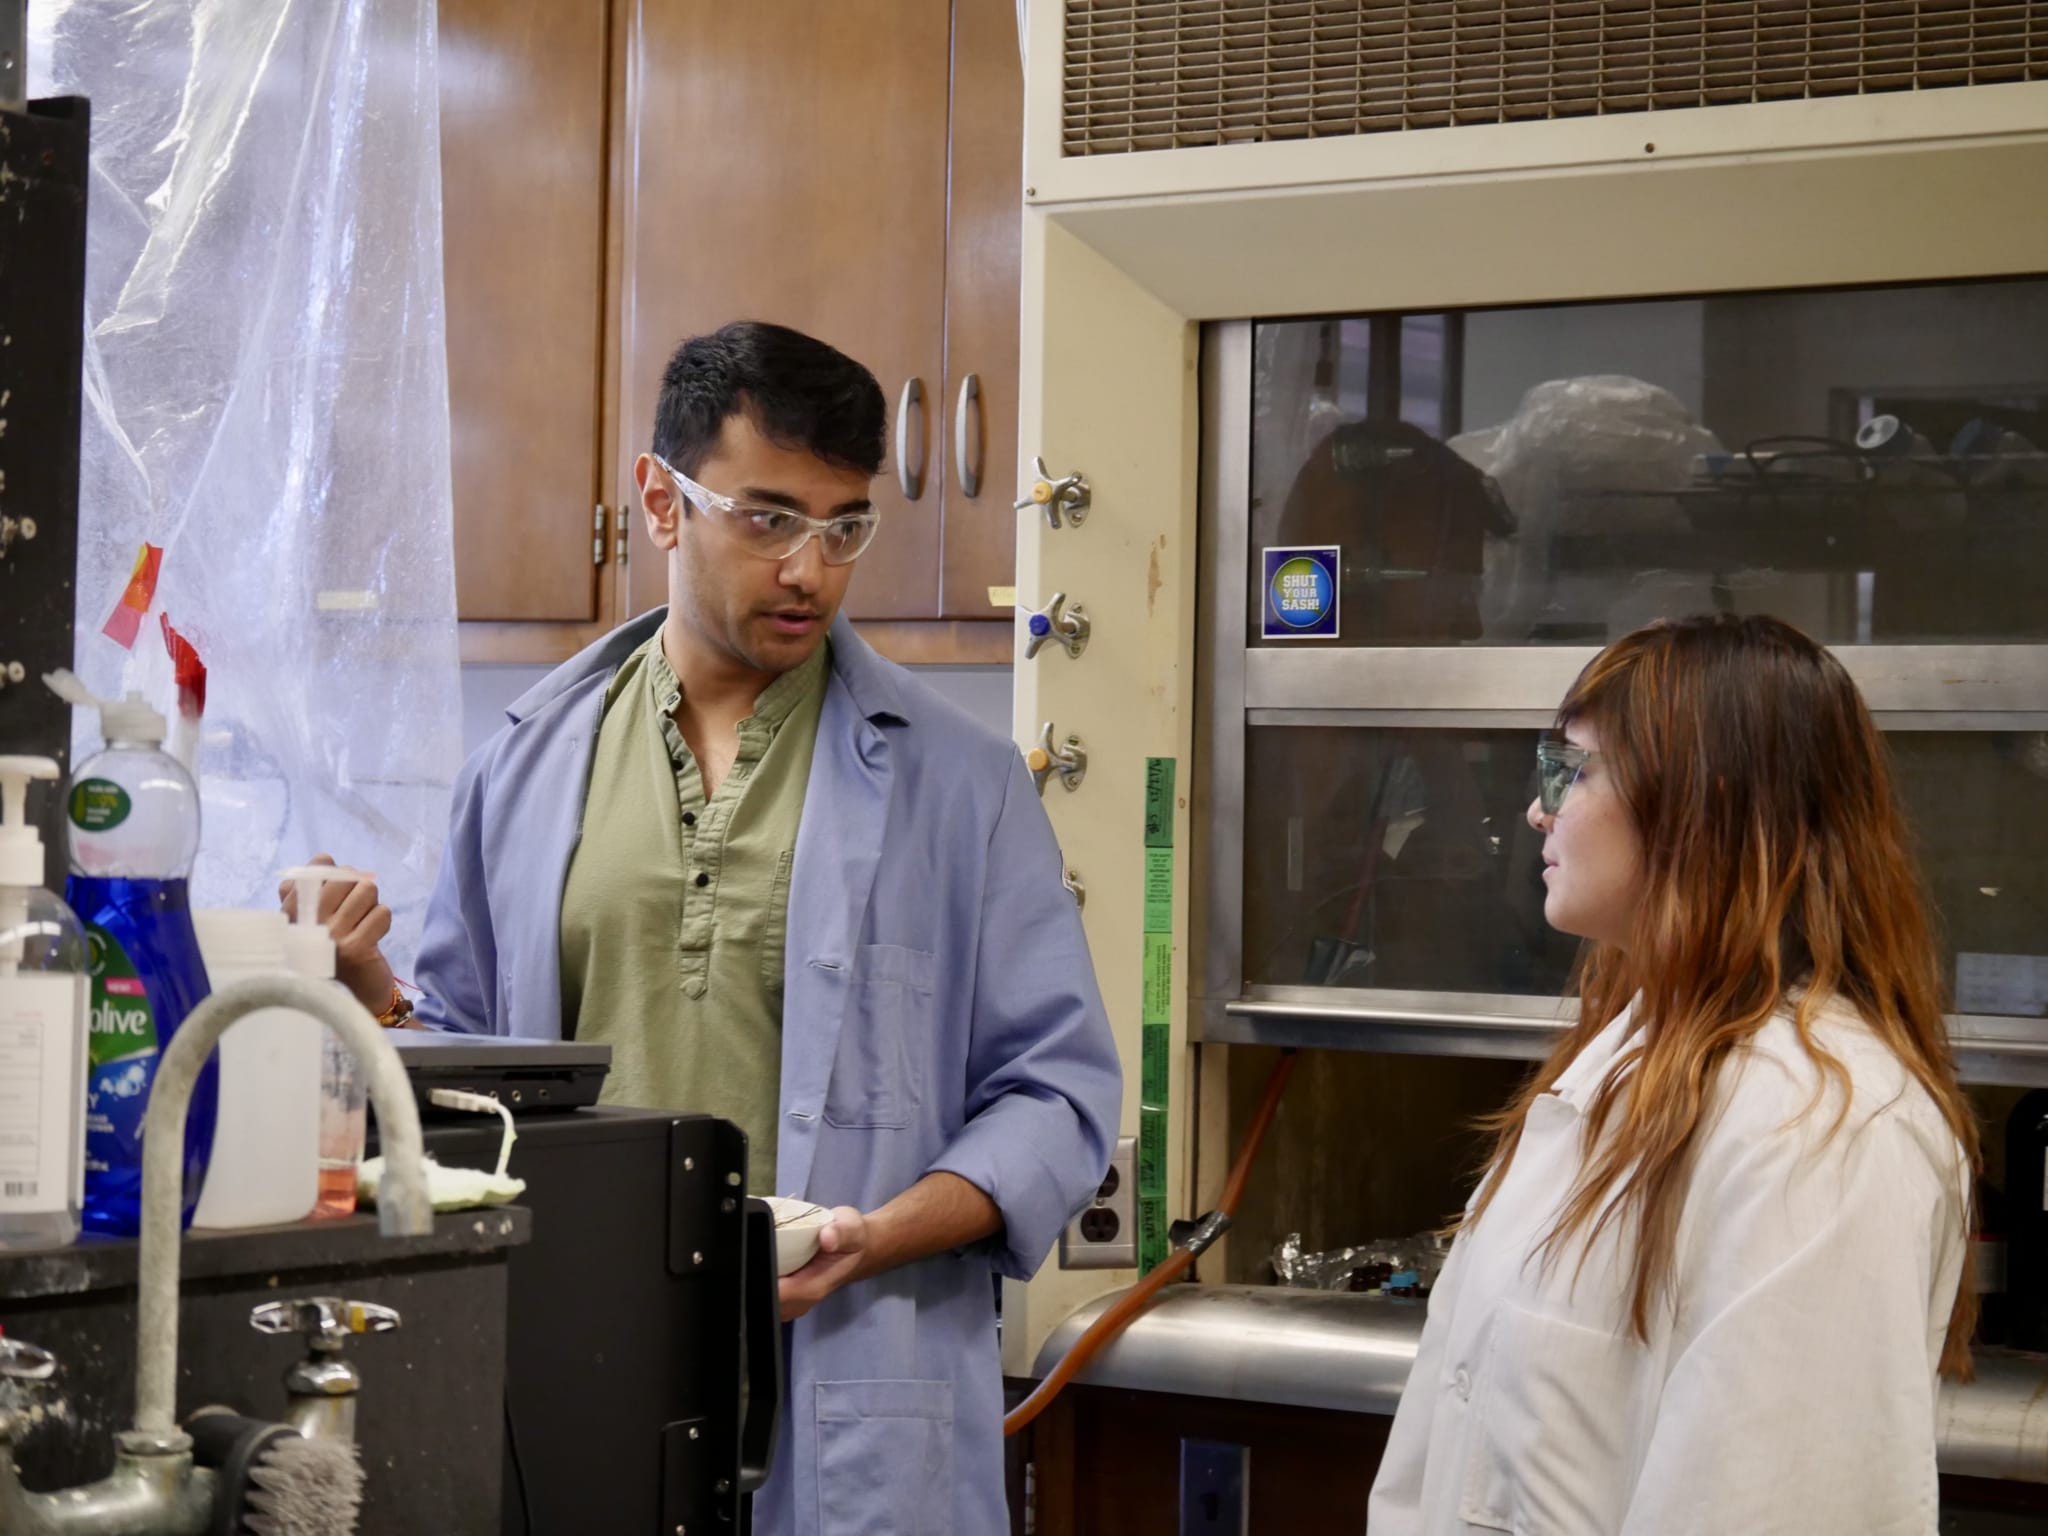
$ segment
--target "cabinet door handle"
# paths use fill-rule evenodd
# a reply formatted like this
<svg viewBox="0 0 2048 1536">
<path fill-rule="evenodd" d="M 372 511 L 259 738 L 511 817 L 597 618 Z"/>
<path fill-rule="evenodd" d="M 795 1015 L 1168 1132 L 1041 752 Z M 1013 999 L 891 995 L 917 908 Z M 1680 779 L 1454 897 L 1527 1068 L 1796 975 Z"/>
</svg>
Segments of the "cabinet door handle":
<svg viewBox="0 0 2048 1536">
<path fill-rule="evenodd" d="M 923 390 L 921 378 L 912 375 L 904 384 L 898 407 L 895 440 L 895 450 L 900 488 L 905 499 L 915 502 L 921 495 L 924 479 L 925 440 L 923 418 Z M 911 448 L 911 422 L 916 421 L 915 448 Z"/>
<path fill-rule="evenodd" d="M 978 496 L 983 472 L 983 446 L 979 411 L 980 389 L 977 373 L 968 373 L 962 383 L 956 408 L 954 454 L 961 490 L 970 498 Z"/>
</svg>

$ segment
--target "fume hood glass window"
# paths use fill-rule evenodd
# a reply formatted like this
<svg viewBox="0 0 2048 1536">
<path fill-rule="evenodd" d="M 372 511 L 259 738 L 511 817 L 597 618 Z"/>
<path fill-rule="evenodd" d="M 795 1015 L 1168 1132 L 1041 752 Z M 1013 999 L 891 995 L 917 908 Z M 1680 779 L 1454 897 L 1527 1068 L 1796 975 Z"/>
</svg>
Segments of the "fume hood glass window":
<svg viewBox="0 0 2048 1536">
<path fill-rule="evenodd" d="M 1711 611 L 1778 614 L 1832 645 L 2048 640 L 2048 280 L 2029 279 L 1431 314 L 1319 318 L 1259 323 L 1253 340 L 1250 643 L 1373 646 L 1600 644 L 1658 616 Z M 1265 548 L 1334 550 L 1337 634 L 1267 641 Z"/>
<path fill-rule="evenodd" d="M 1578 943 L 1549 929 L 1542 919 L 1541 840 L 1524 815 L 1534 791 L 1536 731 L 1259 726 L 1247 732 L 1244 861 L 1244 975 L 1250 983 L 1557 996 L 1568 981 Z"/>
<path fill-rule="evenodd" d="M 1259 725 L 1246 732 L 1243 932 L 1245 980 L 1251 984 L 1558 996 L 1568 983 L 1578 944 L 1544 923 L 1541 838 L 1527 823 L 1539 731 Z M 1916 732 L 1886 737 L 1947 948 L 1954 1012 L 2048 1017 L 2048 733 Z"/>
</svg>

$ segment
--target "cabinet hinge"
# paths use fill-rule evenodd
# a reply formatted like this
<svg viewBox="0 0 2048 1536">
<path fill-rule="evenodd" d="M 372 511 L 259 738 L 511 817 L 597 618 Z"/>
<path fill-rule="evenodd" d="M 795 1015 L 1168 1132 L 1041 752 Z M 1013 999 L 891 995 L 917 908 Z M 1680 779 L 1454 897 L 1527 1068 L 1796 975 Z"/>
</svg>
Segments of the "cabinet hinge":
<svg viewBox="0 0 2048 1536">
<path fill-rule="evenodd" d="M 626 509 L 622 506 L 614 510 L 615 545 L 614 558 L 620 566 L 627 565 L 629 557 L 629 542 Z"/>
<path fill-rule="evenodd" d="M 601 502 L 594 506 L 592 556 L 594 566 L 601 566 L 605 563 L 606 555 L 607 510 Z"/>
</svg>

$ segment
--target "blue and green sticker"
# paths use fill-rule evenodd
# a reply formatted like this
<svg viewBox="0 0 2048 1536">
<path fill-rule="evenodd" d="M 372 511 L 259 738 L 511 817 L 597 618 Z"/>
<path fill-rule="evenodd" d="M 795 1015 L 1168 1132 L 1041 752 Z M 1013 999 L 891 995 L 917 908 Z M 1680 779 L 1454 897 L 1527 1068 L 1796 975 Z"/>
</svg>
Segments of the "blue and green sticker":
<svg viewBox="0 0 2048 1536">
<path fill-rule="evenodd" d="M 1266 547 L 1262 553 L 1263 584 L 1261 637 L 1266 640 L 1333 639 L 1339 636 L 1341 549 L 1334 546 Z"/>
</svg>

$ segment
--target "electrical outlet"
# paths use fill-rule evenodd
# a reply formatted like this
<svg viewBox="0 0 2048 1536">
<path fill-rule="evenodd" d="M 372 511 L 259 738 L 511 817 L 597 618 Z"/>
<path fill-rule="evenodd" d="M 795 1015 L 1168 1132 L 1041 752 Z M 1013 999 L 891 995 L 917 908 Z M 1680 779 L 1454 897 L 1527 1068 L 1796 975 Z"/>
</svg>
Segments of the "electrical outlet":
<svg viewBox="0 0 2048 1536">
<path fill-rule="evenodd" d="M 1249 1518 L 1249 1447 L 1244 1444 L 1209 1442 L 1185 1438 L 1181 1442 L 1181 1467 L 1179 1525 L 1180 1536 L 1245 1536 L 1251 1529 Z"/>
<path fill-rule="evenodd" d="M 1137 1263 L 1137 1178 L 1135 1137 L 1123 1137 L 1117 1141 L 1106 1176 L 1088 1205 L 1063 1230 L 1060 1243 L 1060 1266 L 1067 1269 L 1112 1268 L 1135 1268 Z"/>
</svg>

